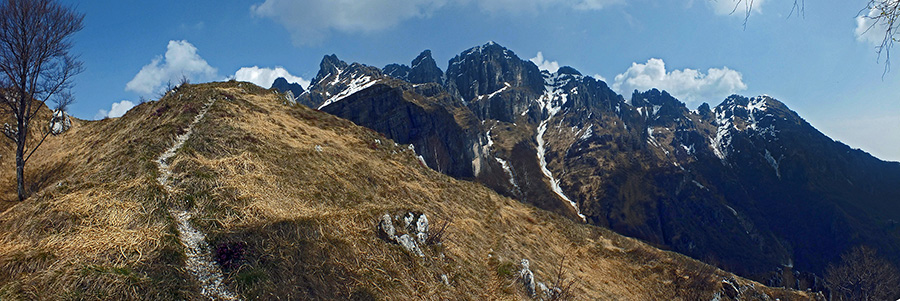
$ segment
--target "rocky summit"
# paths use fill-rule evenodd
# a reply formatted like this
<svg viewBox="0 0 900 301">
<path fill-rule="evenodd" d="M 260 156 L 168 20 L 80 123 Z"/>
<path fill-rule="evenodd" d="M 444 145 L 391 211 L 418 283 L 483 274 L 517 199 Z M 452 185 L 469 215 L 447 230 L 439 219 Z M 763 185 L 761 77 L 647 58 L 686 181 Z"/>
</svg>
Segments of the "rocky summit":
<svg viewBox="0 0 900 301">
<path fill-rule="evenodd" d="M 351 63 L 348 73 L 335 66 L 348 66 L 331 55 L 322 60 L 323 67 L 301 103 L 353 121 L 402 143 L 411 143 L 426 166 L 456 178 L 477 181 L 499 193 L 585 223 L 605 227 L 662 248 L 676 251 L 760 281 L 782 286 L 786 267 L 798 275 L 789 286 L 800 289 L 824 290 L 822 278 L 829 264 L 838 262 L 841 254 L 857 245 L 873 246 L 895 263 L 900 263 L 900 208 L 895 197 L 900 193 L 900 162 L 886 162 L 823 135 L 781 101 L 768 96 L 748 97 L 733 95 L 713 107 L 706 103 L 693 110 L 663 90 L 635 91 L 627 98 L 612 91 L 605 82 L 586 76 L 571 67 L 563 67 L 553 73 L 539 70 L 537 66 L 497 43 L 492 42 L 463 51 L 448 61 L 447 71 L 440 76 L 428 50 L 414 60 L 412 68 L 396 64 L 379 69 Z"/>
<path fill-rule="evenodd" d="M 290 98 L 294 99 L 295 98 L 303 93 L 304 91 L 303 87 L 298 83 L 290 83 L 283 77 L 279 77 L 272 83 L 271 89 L 274 89 L 280 92 L 285 93 L 290 92 Z"/>
</svg>

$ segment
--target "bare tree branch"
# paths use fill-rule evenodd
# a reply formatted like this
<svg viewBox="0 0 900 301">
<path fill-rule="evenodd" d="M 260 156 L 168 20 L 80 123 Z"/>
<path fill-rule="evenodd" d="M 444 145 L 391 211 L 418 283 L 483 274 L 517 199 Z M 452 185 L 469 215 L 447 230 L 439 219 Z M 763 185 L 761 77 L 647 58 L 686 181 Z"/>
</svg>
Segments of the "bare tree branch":
<svg viewBox="0 0 900 301">
<path fill-rule="evenodd" d="M 841 261 L 839 265 L 830 265 L 827 270 L 826 279 L 827 285 L 832 291 L 832 299 L 837 300 L 894 300 L 900 296 L 900 272 L 887 260 L 879 256 L 874 249 L 864 246 L 854 248 L 841 256 Z"/>
<path fill-rule="evenodd" d="M 884 54 L 885 62 L 885 75 L 890 69 L 890 50 L 897 39 L 897 32 L 900 25 L 897 21 L 900 16 L 900 0 L 870 0 L 866 6 L 858 12 L 858 17 L 866 19 L 871 22 L 863 33 L 864 34 L 872 30 L 884 31 L 881 43 L 875 47 L 879 61 Z"/>
<path fill-rule="evenodd" d="M 27 147 L 29 132 L 33 119 L 37 117 L 48 101 L 52 100 L 57 103 L 57 109 L 63 109 L 74 100 L 67 91 L 71 88 L 71 77 L 83 71 L 82 63 L 69 53 L 72 45 L 71 36 L 83 28 L 83 15 L 75 12 L 72 8 L 61 5 L 55 0 L 0 0 L 0 93 L 0 101 L 7 106 L 15 120 L 15 126 L 4 127 L 4 133 L 16 142 L 16 169 L 19 201 L 24 200 L 26 193 L 24 189 L 24 166 L 38 148 L 53 131 L 51 121 L 45 131 L 41 131 L 40 138 L 34 147 Z"/>
<path fill-rule="evenodd" d="M 866 6 L 857 13 L 857 18 L 863 18 L 869 21 L 868 28 L 862 33 L 865 34 L 873 30 L 883 32 L 882 41 L 875 48 L 879 62 L 884 57 L 885 68 L 883 76 L 890 71 L 890 51 L 894 44 L 899 39 L 898 35 L 900 14 L 900 0 L 869 0 Z M 741 4 L 744 4 L 745 10 L 745 16 L 744 25 L 745 29 L 752 12 L 754 0 L 732 0 L 734 4 L 731 14 L 737 12 Z M 805 0 L 794 0 L 791 11 L 788 17 L 792 16 L 796 12 L 801 16 L 805 16 Z M 727 1 L 725 0 L 710 0 L 713 1 Z"/>
</svg>

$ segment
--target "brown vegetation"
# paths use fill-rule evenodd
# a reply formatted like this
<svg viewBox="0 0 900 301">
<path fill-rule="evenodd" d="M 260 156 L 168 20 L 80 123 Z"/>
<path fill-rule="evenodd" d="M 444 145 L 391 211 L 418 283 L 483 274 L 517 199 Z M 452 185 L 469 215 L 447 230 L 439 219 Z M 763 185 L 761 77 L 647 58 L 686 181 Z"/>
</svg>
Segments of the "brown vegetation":
<svg viewBox="0 0 900 301">
<path fill-rule="evenodd" d="M 721 280 L 727 278 L 756 292 L 789 300 L 810 298 L 804 293 L 767 288 L 678 254 L 662 251 L 599 227 L 584 225 L 501 196 L 478 184 L 456 180 L 422 166 L 411 151 L 348 121 L 301 106 L 290 106 L 280 95 L 246 83 L 230 82 L 182 86 L 159 101 L 143 103 L 122 117 L 98 121 L 78 121 L 68 135 L 48 138 L 30 177 L 47 179 L 34 195 L 0 214 L 0 299 L 199 299 L 196 283 L 183 270 L 183 252 L 167 209 L 175 205 L 195 209 L 193 224 L 205 233 L 225 274 L 228 287 L 246 299 L 527 299 L 524 290 L 516 278 L 520 259 L 529 259 L 536 280 L 563 288 L 567 296 L 578 300 L 692 300 L 697 296 L 710 297 L 721 290 Z M 431 230 L 440 240 L 423 248 L 424 258 L 405 252 L 401 247 L 378 238 L 374 222 L 385 213 L 395 215 L 419 211 L 435 221 L 453 221 L 443 228 L 441 222 L 432 224 Z M 176 196 L 168 199 L 157 182 L 154 160 L 210 97 L 218 100 L 171 162 Z M 10 159 L 0 158 L 0 169 L 11 170 Z M 4 185 L 0 191 L 7 197 L 12 186 Z M 9 183 L 10 175 L 4 172 L 3 183 Z"/>
<path fill-rule="evenodd" d="M 826 276 L 832 300 L 892 300 L 900 298 L 900 273 L 895 266 L 885 259 L 879 256 L 874 249 L 864 246 L 858 246 L 847 252 L 841 256 L 842 261 L 836 265 L 831 265 L 828 269 Z"/>
</svg>

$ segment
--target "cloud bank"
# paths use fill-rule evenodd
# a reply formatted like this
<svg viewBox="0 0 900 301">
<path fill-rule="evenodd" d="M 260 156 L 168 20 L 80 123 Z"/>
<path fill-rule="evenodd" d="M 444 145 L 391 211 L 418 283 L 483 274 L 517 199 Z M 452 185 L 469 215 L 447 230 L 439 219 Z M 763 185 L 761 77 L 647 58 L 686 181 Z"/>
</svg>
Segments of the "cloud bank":
<svg viewBox="0 0 900 301">
<path fill-rule="evenodd" d="M 560 66 L 557 61 L 549 61 L 544 59 L 542 52 L 539 51 L 535 57 L 529 60 L 534 63 L 541 70 L 545 70 L 552 73 L 557 72 Z"/>
<path fill-rule="evenodd" d="M 269 88 L 278 77 L 283 77 L 290 83 L 298 83 L 305 89 L 309 87 L 310 82 L 302 78 L 290 74 L 287 70 L 282 67 L 270 68 L 261 68 L 257 66 L 251 67 L 243 67 L 234 73 L 234 79 L 238 81 L 245 81 L 253 83 L 264 88 Z"/>
<path fill-rule="evenodd" d="M 613 5 L 626 3 L 624 0 L 485 0 L 477 1 L 457 0 L 452 3 L 464 5 L 472 2 L 476 3 L 479 9 L 484 12 L 493 13 L 509 13 L 513 14 L 532 13 L 536 13 L 558 7 L 581 11 L 600 10 Z"/>
<path fill-rule="evenodd" d="M 175 41 L 173 40 L 168 43 L 167 50 L 164 56 L 158 56 L 152 60 L 150 64 L 146 65 L 137 73 L 133 79 L 126 84 L 126 91 L 132 91 L 146 96 L 158 92 L 169 83 L 177 84 L 182 77 L 186 77 L 190 80 L 195 82 L 200 81 L 207 81 L 216 78 L 217 70 L 208 64 L 198 53 L 197 48 L 193 45 L 186 41 Z"/>
<path fill-rule="evenodd" d="M 435 10 L 446 4 L 446 1 L 436 0 L 318 0 L 303 1 L 281 0 L 267 0 L 260 4 L 256 4 L 251 7 L 252 14 L 258 17 L 270 18 L 284 26 L 291 34 L 295 44 L 304 45 L 313 45 L 322 42 L 331 30 L 354 33 L 363 33 L 383 30 L 394 26 L 407 19 L 425 17 Z"/>
<path fill-rule="evenodd" d="M 112 104 L 110 110 L 100 109 L 98 113 L 93 118 L 98 120 L 109 117 L 110 118 L 115 118 L 123 116 L 126 112 L 136 105 L 130 101 L 126 100 L 121 100 L 123 101 L 117 102 Z"/>
<path fill-rule="evenodd" d="M 723 99 L 727 96 L 747 89 L 747 85 L 743 83 L 741 73 L 726 67 L 720 68 L 709 68 L 705 74 L 697 70 L 689 69 L 667 71 L 663 59 L 652 58 L 643 64 L 635 63 L 623 73 L 615 76 L 612 89 L 625 96 L 631 95 L 633 90 L 644 91 L 654 88 L 665 90 L 675 97 L 689 105 L 694 105 L 704 101 L 708 102 Z"/>
<path fill-rule="evenodd" d="M 250 9 L 253 16 L 271 19 L 285 27 L 290 32 L 293 42 L 297 45 L 305 46 L 320 44 L 332 32 L 357 33 L 375 32 L 391 28 L 404 21 L 416 18 L 427 18 L 445 6 L 454 5 L 460 6 L 474 5 L 483 12 L 516 14 L 527 13 L 536 13 L 548 9 L 561 7 L 581 11 L 602 9 L 608 6 L 623 3 L 625 0 L 483 0 L 479 1 L 467 0 L 309 0 L 305 1 L 283 0 L 265 0 L 264 2 L 252 5 Z"/>
</svg>

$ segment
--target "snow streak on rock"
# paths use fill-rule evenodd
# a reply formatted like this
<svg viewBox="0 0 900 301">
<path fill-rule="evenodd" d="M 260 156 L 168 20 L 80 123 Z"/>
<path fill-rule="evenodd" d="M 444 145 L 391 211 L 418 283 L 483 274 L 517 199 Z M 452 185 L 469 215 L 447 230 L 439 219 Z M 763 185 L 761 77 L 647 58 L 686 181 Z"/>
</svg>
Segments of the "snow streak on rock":
<svg viewBox="0 0 900 301">
<path fill-rule="evenodd" d="M 509 181 L 512 186 L 519 188 L 514 178 L 509 162 L 503 159 L 496 156 L 491 155 L 490 149 L 494 143 L 493 142 L 491 135 L 493 129 L 493 125 L 490 130 L 486 132 L 487 143 L 484 148 L 484 153 L 493 156 L 496 161 L 500 164 L 509 177 Z"/>
<path fill-rule="evenodd" d="M 355 78 L 350 82 L 349 86 L 338 94 L 332 97 L 326 101 L 318 107 L 319 110 L 331 104 L 339 101 L 355 93 L 363 90 L 370 87 L 378 82 L 378 80 L 374 80 L 369 76 L 365 76 L 363 77 Z M 336 77 L 335 82 L 331 85 L 334 85 L 340 79 Z"/>
<path fill-rule="evenodd" d="M 176 221 L 180 241 L 185 248 L 186 262 L 186 268 L 197 280 L 200 284 L 202 294 L 211 299 L 238 300 L 237 296 L 226 289 L 223 283 L 223 275 L 220 269 L 212 259 L 208 245 L 205 241 L 205 235 L 190 224 L 191 213 L 185 210 L 170 209 L 170 213 Z M 185 130 L 183 134 L 176 136 L 175 143 L 155 160 L 160 174 L 156 181 L 170 194 L 175 190 L 171 180 L 172 174 L 171 167 L 167 161 L 172 158 L 192 134 L 194 126 L 200 122 L 216 99 L 211 99 L 202 109 Z"/>
<path fill-rule="evenodd" d="M 545 156 L 546 150 L 543 136 L 546 132 L 549 120 L 553 118 L 560 110 L 562 106 L 568 101 L 568 94 L 558 88 L 566 83 L 560 81 L 552 75 L 549 77 L 545 77 L 546 87 L 546 93 L 538 99 L 542 109 L 547 111 L 548 115 L 539 125 L 535 139 L 537 143 L 537 153 L 542 173 L 547 177 L 551 184 L 551 189 L 561 198 L 570 203 L 582 220 L 586 220 L 586 216 L 581 213 L 577 204 L 565 195 L 559 184 L 559 182 L 548 168 Z"/>
<path fill-rule="evenodd" d="M 509 177 L 509 181 L 512 186 L 513 184 L 513 187 L 519 188 L 516 182 L 513 174 L 509 164 L 507 161 L 502 159 L 498 157 L 494 157 L 494 158 L 497 162 L 501 164 L 502 167 Z"/>
</svg>

